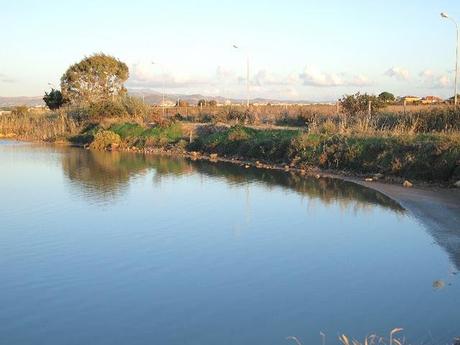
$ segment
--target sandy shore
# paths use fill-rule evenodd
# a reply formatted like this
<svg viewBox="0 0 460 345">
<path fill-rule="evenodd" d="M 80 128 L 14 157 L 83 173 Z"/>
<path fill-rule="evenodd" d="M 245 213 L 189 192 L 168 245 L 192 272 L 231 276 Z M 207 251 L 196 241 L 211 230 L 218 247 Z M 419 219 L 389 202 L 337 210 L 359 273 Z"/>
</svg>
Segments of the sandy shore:
<svg viewBox="0 0 460 345">
<path fill-rule="evenodd" d="M 346 180 L 374 189 L 396 201 L 422 223 L 426 226 L 433 230 L 454 231 L 458 232 L 460 237 L 460 189 L 445 188 L 439 187 L 418 187 L 406 188 L 400 185 L 378 182 L 368 182 L 355 178 L 341 177 Z"/>
</svg>

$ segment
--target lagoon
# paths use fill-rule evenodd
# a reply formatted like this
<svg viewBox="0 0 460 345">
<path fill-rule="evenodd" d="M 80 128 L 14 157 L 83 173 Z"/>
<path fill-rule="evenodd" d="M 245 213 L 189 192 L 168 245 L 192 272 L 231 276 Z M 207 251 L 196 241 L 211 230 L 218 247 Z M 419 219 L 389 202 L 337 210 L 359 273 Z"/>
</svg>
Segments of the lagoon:
<svg viewBox="0 0 460 345">
<path fill-rule="evenodd" d="M 306 344 L 321 344 L 320 332 L 326 334 L 326 344 L 338 344 L 337 336 L 343 333 L 361 339 L 372 332 L 386 337 L 391 329 L 401 326 L 410 344 L 445 344 L 460 334 L 460 283 L 458 274 L 460 253 L 455 246 L 442 246 L 449 241 L 448 235 L 421 224 L 396 202 L 371 189 L 337 179 L 304 177 L 282 172 L 243 168 L 232 164 L 193 161 L 177 158 L 116 152 L 96 152 L 76 148 L 0 141 L 0 344 L 289 344 L 288 336 L 297 336 Z"/>
</svg>

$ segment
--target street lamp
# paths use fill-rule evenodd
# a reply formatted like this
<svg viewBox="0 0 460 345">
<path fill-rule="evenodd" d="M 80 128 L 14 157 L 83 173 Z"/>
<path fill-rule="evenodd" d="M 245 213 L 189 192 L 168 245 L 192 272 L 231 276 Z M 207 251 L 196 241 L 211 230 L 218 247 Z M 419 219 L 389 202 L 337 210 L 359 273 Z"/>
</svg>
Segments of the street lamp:
<svg viewBox="0 0 460 345">
<path fill-rule="evenodd" d="M 455 25 L 456 27 L 456 56 L 455 69 L 455 73 L 454 102 L 454 106 L 456 109 L 457 105 L 457 89 L 458 69 L 459 49 L 459 27 L 457 22 L 454 18 L 450 17 L 447 13 L 443 12 L 439 15 L 443 18 L 451 20 Z"/>
<path fill-rule="evenodd" d="M 158 63 L 154 62 L 151 62 L 152 65 L 159 65 L 161 69 L 162 73 L 162 114 L 164 118 L 165 97 L 165 82 L 164 69 L 162 65 Z"/>
<path fill-rule="evenodd" d="M 250 73 L 250 69 L 249 54 L 247 54 L 247 58 L 246 63 L 247 61 L 246 68 L 246 89 L 247 107 L 249 107 L 250 101 L 250 82 L 249 77 Z M 236 45 L 234 43 L 233 48 L 237 49 L 241 49 Z"/>
</svg>

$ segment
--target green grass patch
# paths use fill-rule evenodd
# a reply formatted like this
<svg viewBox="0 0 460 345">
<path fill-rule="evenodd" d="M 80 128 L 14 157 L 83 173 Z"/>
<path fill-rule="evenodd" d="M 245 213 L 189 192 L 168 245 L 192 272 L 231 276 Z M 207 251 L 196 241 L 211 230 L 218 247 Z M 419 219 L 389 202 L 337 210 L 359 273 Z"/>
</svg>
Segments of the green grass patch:
<svg viewBox="0 0 460 345">
<path fill-rule="evenodd" d="M 460 145 L 459 140 L 452 137 L 434 134 L 424 134 L 412 136 L 360 136 L 338 135 L 315 137 L 311 135 L 304 135 L 293 141 L 290 150 L 291 158 L 299 162 L 324 168 L 355 171 L 361 173 L 381 173 L 409 178 L 428 180 L 447 180 L 457 178 L 460 173 Z"/>
<path fill-rule="evenodd" d="M 238 125 L 231 128 L 198 138 L 188 147 L 192 150 L 196 150 L 211 153 L 234 155 L 250 158 L 269 160 L 276 162 L 287 159 L 288 148 L 292 139 L 299 135 L 300 131 L 282 130 L 262 130 L 245 127 Z"/>
<path fill-rule="evenodd" d="M 123 139 L 125 139 L 131 137 L 140 137 L 146 130 L 145 128 L 140 125 L 136 123 L 117 123 L 110 126 L 109 130 L 117 134 Z"/>
<path fill-rule="evenodd" d="M 83 129 L 80 133 L 74 136 L 72 136 L 68 139 L 72 144 L 79 145 L 86 145 L 91 143 L 94 141 L 95 137 L 99 131 L 100 131 L 104 129 L 98 124 L 94 123 L 90 123 L 85 127 Z"/>
</svg>

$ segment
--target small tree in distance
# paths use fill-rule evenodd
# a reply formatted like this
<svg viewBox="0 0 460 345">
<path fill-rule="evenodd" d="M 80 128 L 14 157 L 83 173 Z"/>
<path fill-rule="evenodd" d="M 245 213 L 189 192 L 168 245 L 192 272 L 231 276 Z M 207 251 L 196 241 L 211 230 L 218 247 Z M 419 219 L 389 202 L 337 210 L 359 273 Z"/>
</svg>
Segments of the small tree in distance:
<svg viewBox="0 0 460 345">
<path fill-rule="evenodd" d="M 395 97 L 392 93 L 388 92 L 385 91 L 385 92 L 380 93 L 378 97 L 380 100 L 386 103 L 390 102 L 394 102 L 395 101 Z"/>
<path fill-rule="evenodd" d="M 217 101 L 215 100 L 209 100 L 209 101 L 204 99 L 200 99 L 197 104 L 197 106 L 201 107 L 208 106 L 213 107 L 217 106 Z"/>
<path fill-rule="evenodd" d="M 371 112 L 373 113 L 378 110 L 385 106 L 384 102 L 379 98 L 373 95 L 362 94 L 358 93 L 351 95 L 344 95 L 339 101 L 344 113 L 350 116 L 366 114 L 368 110 L 369 106 L 369 101 L 371 106 Z"/>
<path fill-rule="evenodd" d="M 49 93 L 45 92 L 45 94 L 43 98 L 43 100 L 50 110 L 56 110 L 60 108 L 64 103 L 64 99 L 62 93 L 58 90 L 52 88 L 50 92 Z"/>
<path fill-rule="evenodd" d="M 178 99 L 176 102 L 175 106 L 178 107 L 188 107 L 189 105 L 187 101 Z"/>
</svg>

